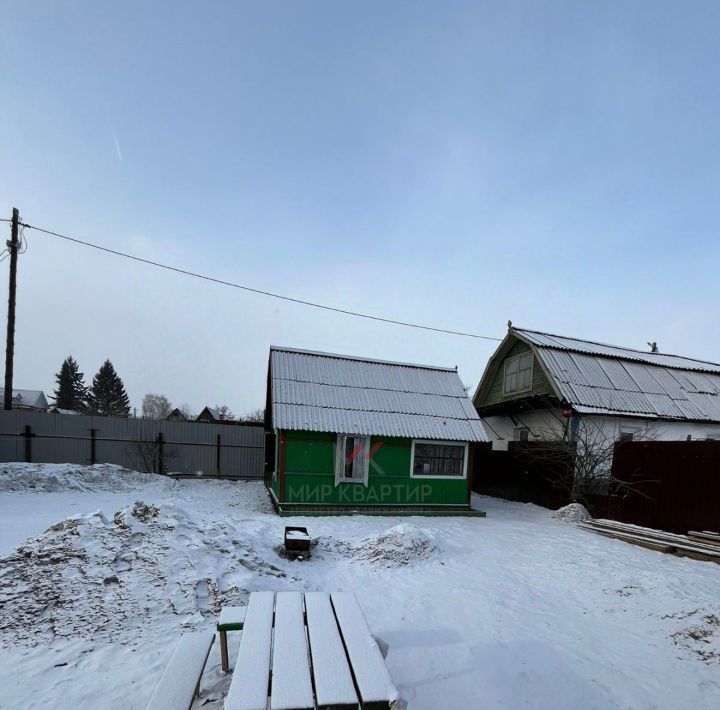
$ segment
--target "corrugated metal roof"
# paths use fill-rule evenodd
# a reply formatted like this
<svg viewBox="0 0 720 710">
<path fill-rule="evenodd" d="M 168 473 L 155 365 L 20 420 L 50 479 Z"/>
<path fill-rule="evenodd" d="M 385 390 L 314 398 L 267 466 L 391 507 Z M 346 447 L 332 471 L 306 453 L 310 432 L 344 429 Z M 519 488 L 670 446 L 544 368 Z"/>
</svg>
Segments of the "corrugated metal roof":
<svg viewBox="0 0 720 710">
<path fill-rule="evenodd" d="M 486 441 L 484 429 L 455 369 L 372 360 L 333 354 L 272 347 L 270 357 L 273 423 L 279 429 L 337 432 L 350 434 L 471 441 Z"/>
<path fill-rule="evenodd" d="M 550 334 L 517 328 L 512 328 L 513 332 L 518 334 L 528 341 L 537 346 L 572 351 L 628 360 L 634 360 L 648 364 L 680 369 L 720 373 L 720 364 L 688 358 L 670 354 L 648 352 Z"/>
<path fill-rule="evenodd" d="M 39 409 L 48 409 L 48 403 L 43 391 L 20 389 L 13 388 L 12 393 L 13 404 L 18 407 L 27 407 Z M 0 397 L 4 397 L 4 388 L 0 387 Z"/>
<path fill-rule="evenodd" d="M 649 353 L 537 332 L 513 328 L 512 331 L 531 345 L 562 399 L 581 412 L 608 413 L 715 422 L 720 421 L 720 365 L 671 355 Z"/>
</svg>

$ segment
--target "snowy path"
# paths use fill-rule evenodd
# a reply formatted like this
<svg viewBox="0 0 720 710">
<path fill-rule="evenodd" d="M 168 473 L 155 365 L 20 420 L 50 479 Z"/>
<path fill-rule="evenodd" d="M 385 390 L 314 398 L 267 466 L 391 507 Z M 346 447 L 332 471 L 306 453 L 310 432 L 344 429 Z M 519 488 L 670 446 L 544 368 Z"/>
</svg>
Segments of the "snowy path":
<svg viewBox="0 0 720 710">
<path fill-rule="evenodd" d="M 355 590 L 373 631 L 390 645 L 387 663 L 393 679 L 412 710 L 467 708 L 666 708 L 676 710 L 720 707 L 720 566 L 664 555 L 597 536 L 551 518 L 545 509 L 484 498 L 476 500 L 488 518 L 277 518 L 271 511 L 261 484 L 147 479 L 121 490 L 81 490 L 70 492 L 0 492 L 0 549 L 4 552 L 70 515 L 102 509 L 104 516 L 83 517 L 25 545 L 31 556 L 11 555 L 1 563 L 0 628 L 2 707 L 77 707 L 143 708 L 162 672 L 181 627 L 212 628 L 218 605 L 244 599 L 248 590 Z M 310 561 L 285 561 L 274 551 L 288 522 L 304 525 L 319 542 Z M 203 683 L 202 708 L 219 708 L 229 680 L 220 672 L 218 647 L 214 644 Z M 28 613 L 30 631 L 14 628 L 12 620 Z M 68 559 L 62 565 L 42 560 L 42 551 Z M 152 507 L 126 508 L 113 520 L 116 511 L 139 499 Z M 237 634 L 229 634 L 231 659 L 236 654 Z"/>
</svg>

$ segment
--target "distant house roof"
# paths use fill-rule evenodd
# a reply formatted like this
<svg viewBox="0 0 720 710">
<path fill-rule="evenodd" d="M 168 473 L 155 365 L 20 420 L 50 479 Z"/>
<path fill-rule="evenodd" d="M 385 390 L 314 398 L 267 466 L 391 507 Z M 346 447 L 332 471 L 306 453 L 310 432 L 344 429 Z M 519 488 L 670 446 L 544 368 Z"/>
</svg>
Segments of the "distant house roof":
<svg viewBox="0 0 720 710">
<path fill-rule="evenodd" d="M 465 441 L 486 441 L 484 429 L 455 369 L 383 361 L 335 354 L 308 351 L 272 346 L 270 352 L 269 376 L 273 426 L 278 429 L 332 432 L 352 434 Z"/>
<path fill-rule="evenodd" d="M 166 420 L 177 421 L 187 421 L 187 417 L 183 411 L 178 407 L 176 407 L 167 415 Z"/>
<path fill-rule="evenodd" d="M 213 407 L 205 406 L 196 419 L 210 419 L 220 421 L 220 413 L 218 409 Z"/>
<path fill-rule="evenodd" d="M 506 344 L 516 338 L 529 344 L 547 375 L 559 399 L 565 402 L 581 413 L 601 413 L 696 421 L 720 421 L 720 364 L 674 355 L 633 349 L 512 327 L 496 353 L 502 352 Z M 487 369 L 478 389 L 478 394 L 488 374 Z"/>
<path fill-rule="evenodd" d="M 22 389 L 12 389 L 12 398 L 13 408 L 25 408 L 43 410 L 47 410 L 49 405 L 43 391 Z M 4 388 L 0 388 L 0 399 L 4 398 Z"/>
</svg>

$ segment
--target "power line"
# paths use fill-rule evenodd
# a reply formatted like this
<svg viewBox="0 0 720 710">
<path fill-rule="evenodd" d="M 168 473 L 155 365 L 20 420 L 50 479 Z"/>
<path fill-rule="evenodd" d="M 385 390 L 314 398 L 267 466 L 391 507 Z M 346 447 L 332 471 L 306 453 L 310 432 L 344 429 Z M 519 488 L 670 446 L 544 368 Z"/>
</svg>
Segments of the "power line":
<svg viewBox="0 0 720 710">
<path fill-rule="evenodd" d="M 286 301 L 355 317 L 397 325 L 453 335 L 501 342 L 500 338 L 412 323 L 339 308 L 309 301 L 247 286 L 161 263 L 107 247 L 28 224 L 20 223 L 24 227 L 29 229 L 101 251 L 155 267 L 222 285 Z"/>
</svg>

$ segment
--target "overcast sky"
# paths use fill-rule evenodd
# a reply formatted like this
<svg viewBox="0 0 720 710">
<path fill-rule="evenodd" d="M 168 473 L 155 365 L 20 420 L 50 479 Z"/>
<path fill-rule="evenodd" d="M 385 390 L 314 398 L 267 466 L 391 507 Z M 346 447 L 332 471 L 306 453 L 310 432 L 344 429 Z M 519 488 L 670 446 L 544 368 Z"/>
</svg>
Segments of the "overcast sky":
<svg viewBox="0 0 720 710">
<path fill-rule="evenodd" d="M 720 228 L 720 2 L 368 2 L 52 2 L 0 2 L 0 217 L 17 205 L 25 222 L 250 286 L 386 317 L 502 337 L 509 319 L 524 327 L 640 348 L 655 339 L 662 350 L 720 362 Z M 268 349 L 271 344 L 438 365 L 458 365 L 463 382 L 474 388 L 496 343 L 369 322 L 307 308 L 153 269 L 27 230 L 28 250 L 19 260 L 15 386 L 53 391 L 54 374 L 68 353 L 77 358 L 89 381 L 106 357 L 112 359 L 138 409 L 146 391 L 164 392 L 175 404 L 228 404 L 237 415 L 263 405 Z M 0 289 L 7 291 L 7 260 L 0 264 Z"/>
</svg>

